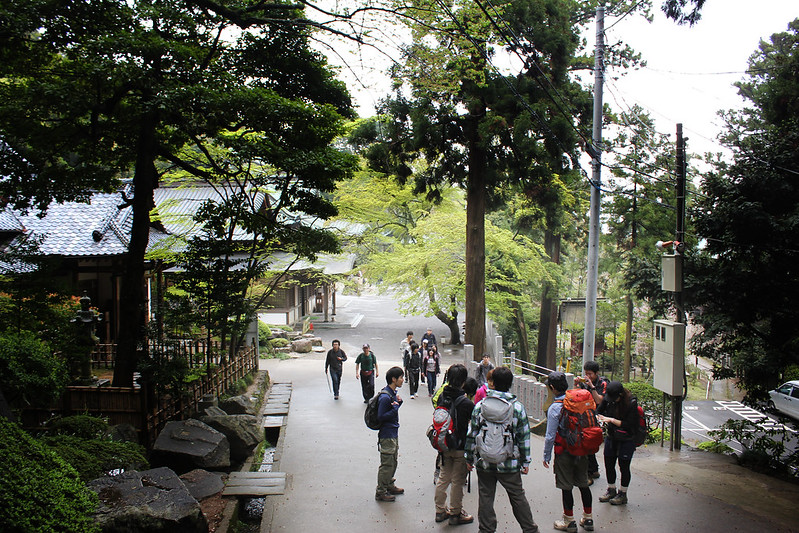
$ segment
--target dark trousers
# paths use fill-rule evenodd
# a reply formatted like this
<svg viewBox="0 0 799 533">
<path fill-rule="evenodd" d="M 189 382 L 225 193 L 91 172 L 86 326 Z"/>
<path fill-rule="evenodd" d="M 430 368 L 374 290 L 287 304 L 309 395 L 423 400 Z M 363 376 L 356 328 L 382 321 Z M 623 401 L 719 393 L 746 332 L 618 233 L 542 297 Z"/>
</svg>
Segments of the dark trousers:
<svg viewBox="0 0 799 533">
<path fill-rule="evenodd" d="M 409 387 L 409 395 L 416 395 L 418 390 L 419 385 L 420 369 L 410 369 L 406 369 L 407 380 Z"/>
<path fill-rule="evenodd" d="M 372 371 L 368 373 L 361 371 L 360 378 L 363 396 L 364 400 L 368 400 L 372 398 L 375 394 L 374 387 L 374 372 Z"/>
<path fill-rule="evenodd" d="M 335 396 L 339 396 L 340 385 L 341 377 L 341 371 L 337 371 L 331 368 L 329 374 L 331 379 L 333 392 Z"/>
</svg>

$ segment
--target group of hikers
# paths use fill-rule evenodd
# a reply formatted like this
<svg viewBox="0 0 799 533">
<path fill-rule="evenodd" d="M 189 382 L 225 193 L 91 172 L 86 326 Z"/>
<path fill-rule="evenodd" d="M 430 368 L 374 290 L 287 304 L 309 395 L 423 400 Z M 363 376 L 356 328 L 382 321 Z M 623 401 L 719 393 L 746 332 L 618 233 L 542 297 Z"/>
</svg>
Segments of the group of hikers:
<svg viewBox="0 0 799 533">
<path fill-rule="evenodd" d="M 403 367 L 394 366 L 385 373 L 386 386 L 374 396 L 374 378 L 378 376 L 377 360 L 366 343 L 356 361 L 356 378 L 360 379 L 368 416 L 372 407 L 377 421 L 379 462 L 375 500 L 390 503 L 406 491 L 395 484 L 398 455 L 399 409 L 404 402 L 398 391 L 407 380 L 412 400 L 417 396 L 419 376 L 426 380 L 435 411 L 428 436 L 439 453 L 436 461 L 435 521 L 456 525 L 473 523 L 474 517 L 463 508 L 463 493 L 469 471 L 476 470 L 478 483 L 478 523 L 480 532 L 496 532 L 497 520 L 494 505 L 497 482 L 505 489 L 515 517 L 524 533 L 538 532 L 521 477 L 528 473 L 532 462 L 529 419 L 524 406 L 510 390 L 515 376 L 508 367 L 493 367 L 487 354 L 478 366 L 475 377 L 470 377 L 467 367 L 457 363 L 449 367 L 440 388 L 428 385 L 440 374 L 440 356 L 429 328 L 421 347 L 413 341 L 413 333 L 409 331 L 402 343 Z M 584 376 L 575 379 L 575 387 L 583 396 L 571 393 L 565 373 L 552 371 L 545 381 L 554 399 L 547 411 L 547 426 L 542 463 L 545 468 L 552 466 L 556 487 L 562 491 L 563 516 L 552 525 L 557 531 L 578 532 L 578 525 L 588 532 L 594 529 L 591 486 L 600 473 L 595 455 L 603 438 L 603 431 L 597 424 L 604 424 L 604 459 L 608 488 L 598 501 L 615 505 L 625 505 L 631 479 L 630 464 L 637 445 L 633 436 L 641 425 L 636 400 L 622 384 L 598 376 L 599 368 L 595 361 L 584 364 Z M 592 406 L 585 416 L 592 417 L 598 440 L 594 449 L 581 448 L 575 441 L 563 419 L 574 416 L 572 404 L 576 401 Z M 334 397 L 338 399 L 342 360 L 346 360 L 338 341 L 334 341 L 325 363 L 325 371 L 338 372 L 338 378 L 332 378 Z M 574 486 L 580 491 L 583 515 L 578 522 L 574 516 Z M 580 440 L 580 423 L 573 431 Z M 617 463 L 621 476 L 617 489 Z M 424 348 L 426 356 L 418 355 Z"/>
</svg>

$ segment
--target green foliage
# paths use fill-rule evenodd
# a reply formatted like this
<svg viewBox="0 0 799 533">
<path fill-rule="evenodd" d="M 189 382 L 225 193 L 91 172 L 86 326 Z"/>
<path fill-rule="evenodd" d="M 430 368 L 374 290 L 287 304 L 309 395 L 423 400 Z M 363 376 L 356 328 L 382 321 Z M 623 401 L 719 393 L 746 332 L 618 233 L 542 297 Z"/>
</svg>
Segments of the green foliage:
<svg viewBox="0 0 799 533">
<path fill-rule="evenodd" d="M 9 403 L 18 408 L 28 405 L 46 406 L 59 397 L 68 382 L 68 374 L 65 362 L 54 355 L 47 344 L 41 341 L 31 332 L 24 331 L 17 333 L 0 334 L 0 386 Z"/>
<path fill-rule="evenodd" d="M 725 455 L 734 453 L 734 450 L 726 444 L 722 442 L 715 440 L 710 441 L 705 441 L 698 444 L 697 448 L 701 450 Z"/>
<path fill-rule="evenodd" d="M 68 435 L 78 437 L 84 439 L 94 439 L 99 437 L 105 433 L 109 427 L 106 419 L 88 415 L 76 415 L 74 416 L 64 417 L 53 421 L 49 428 L 51 434 L 58 435 Z"/>
<path fill-rule="evenodd" d="M 149 468 L 144 448 L 137 443 L 129 442 L 120 442 L 95 438 L 85 438 L 69 435 L 59 435 L 50 437 L 44 437 L 41 442 L 73 467 L 82 481 L 86 482 L 104 476 L 109 472 L 117 469 L 132 470 L 144 470 Z"/>
<path fill-rule="evenodd" d="M 747 420 L 729 420 L 717 429 L 711 431 L 707 434 L 718 442 L 726 440 L 733 440 L 739 442 L 745 448 L 739 459 L 741 464 L 757 469 L 762 469 L 789 476 L 796 476 L 799 466 L 799 449 L 795 449 L 793 433 L 782 425 L 774 425 L 764 426 L 764 422 L 770 421 L 766 416 L 761 419 L 753 421 Z"/>
<path fill-rule="evenodd" d="M 280 348 L 288 346 L 291 342 L 289 340 L 284 338 L 278 337 L 279 338 L 274 338 L 268 341 L 272 348 Z"/>
<path fill-rule="evenodd" d="M 799 380 L 799 364 L 792 364 L 787 367 L 784 372 L 782 380 L 784 381 Z"/>
<path fill-rule="evenodd" d="M 723 138 L 735 155 L 734 163 L 714 161 L 714 171 L 705 174 L 693 216 L 699 237 L 708 245 L 684 270 L 689 273 L 686 299 L 700 328 L 693 342 L 695 354 L 716 361 L 715 378 L 738 377 L 748 402 L 766 400 L 768 390 L 779 384 L 780 376 L 789 365 L 799 364 L 799 276 L 791 275 L 799 259 L 799 185 L 795 171 L 799 164 L 799 82 L 795 74 L 799 68 L 799 23 L 799 18 L 789 24 L 789 31 L 770 36 L 750 58 L 747 78 L 737 84 L 740 94 L 751 104 L 742 110 L 725 114 L 727 130 Z"/>
<path fill-rule="evenodd" d="M 92 516 L 97 504 L 97 496 L 86 488 L 73 467 L 16 425 L 0 417 L 0 506 L 0 530 L 7 531 L 43 532 L 56 531 L 67 533 L 91 533 L 98 531 Z"/>
<path fill-rule="evenodd" d="M 270 326 L 262 321 L 258 320 L 258 341 L 260 346 L 266 346 L 267 342 L 268 342 L 272 335 Z"/>
</svg>

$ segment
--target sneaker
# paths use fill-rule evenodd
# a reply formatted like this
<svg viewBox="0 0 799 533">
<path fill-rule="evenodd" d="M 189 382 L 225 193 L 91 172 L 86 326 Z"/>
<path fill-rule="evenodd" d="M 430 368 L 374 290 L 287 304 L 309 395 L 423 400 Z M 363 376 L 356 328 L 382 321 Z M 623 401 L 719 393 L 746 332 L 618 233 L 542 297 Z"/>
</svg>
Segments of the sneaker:
<svg viewBox="0 0 799 533">
<path fill-rule="evenodd" d="M 375 496 L 375 500 L 379 501 L 388 502 L 393 502 L 396 500 L 395 496 L 387 492 L 383 492 L 385 493 L 376 493 Z"/>
<path fill-rule="evenodd" d="M 578 524 L 582 527 L 587 531 L 592 531 L 594 530 L 593 519 L 591 518 L 587 518 L 583 517 Z"/>
<path fill-rule="evenodd" d="M 565 531 L 569 533 L 575 533 L 578 531 L 576 522 L 573 520 L 567 521 L 565 518 L 555 521 L 553 525 L 554 529 L 561 531 Z"/>
<path fill-rule="evenodd" d="M 627 495 L 626 492 L 622 492 L 620 491 L 611 499 L 608 501 L 613 505 L 624 505 L 628 503 Z"/>
<path fill-rule="evenodd" d="M 601 496 L 599 497 L 599 501 L 603 503 L 606 503 L 610 501 L 617 495 L 617 490 L 614 488 L 608 488 L 606 492 Z"/>
<path fill-rule="evenodd" d="M 404 494 L 405 490 L 402 488 L 398 488 L 400 487 L 393 486 L 388 489 L 388 492 L 393 495 L 395 495 Z"/>
<path fill-rule="evenodd" d="M 339 398 L 338 394 L 337 396 L 336 394 L 334 397 L 334 400 L 338 400 Z"/>
<path fill-rule="evenodd" d="M 450 517 L 448 512 L 437 512 L 435 516 L 435 521 L 438 523 L 442 522 L 449 519 L 449 517 Z"/>
<path fill-rule="evenodd" d="M 470 515 L 464 510 L 462 509 L 459 514 L 455 515 L 449 515 L 449 525 L 458 525 L 469 524 L 474 521 L 474 516 Z"/>
<path fill-rule="evenodd" d="M 600 474 L 597 470 L 596 472 L 589 472 L 589 477 L 596 479 L 600 478 Z"/>
<path fill-rule="evenodd" d="M 594 483 L 594 478 L 589 474 L 587 482 L 587 484 L 589 487 L 593 485 Z"/>
</svg>

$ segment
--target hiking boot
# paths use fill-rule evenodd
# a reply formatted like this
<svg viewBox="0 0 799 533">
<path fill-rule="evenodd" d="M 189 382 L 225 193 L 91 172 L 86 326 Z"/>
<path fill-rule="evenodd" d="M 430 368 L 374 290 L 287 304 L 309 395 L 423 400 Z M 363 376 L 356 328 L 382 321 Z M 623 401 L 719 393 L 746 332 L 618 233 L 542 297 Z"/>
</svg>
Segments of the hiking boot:
<svg viewBox="0 0 799 533">
<path fill-rule="evenodd" d="M 375 496 L 375 500 L 379 501 L 388 502 L 393 502 L 396 500 L 395 496 L 387 492 L 383 492 L 385 493 L 376 493 Z"/>
<path fill-rule="evenodd" d="M 449 519 L 450 517 L 449 513 L 447 512 L 437 512 L 435 516 L 435 521 L 438 523 L 442 522 Z"/>
<path fill-rule="evenodd" d="M 462 509 L 458 515 L 449 515 L 449 525 L 460 525 L 469 524 L 474 521 L 474 517 Z"/>
<path fill-rule="evenodd" d="M 628 503 L 627 495 L 626 492 L 622 492 L 620 491 L 611 499 L 608 501 L 613 505 L 624 505 Z"/>
<path fill-rule="evenodd" d="M 603 503 L 606 503 L 612 500 L 617 494 L 617 490 L 614 488 L 608 488 L 606 492 L 601 496 L 599 497 L 599 501 Z"/>
<path fill-rule="evenodd" d="M 395 495 L 404 494 L 405 490 L 402 488 L 398 488 L 400 487 L 393 486 L 388 489 L 388 492 L 393 495 Z"/>
<path fill-rule="evenodd" d="M 589 487 L 593 485 L 594 483 L 594 478 L 589 474 L 587 482 L 587 484 Z"/>
<path fill-rule="evenodd" d="M 553 525 L 554 529 L 561 531 L 565 531 L 569 533 L 577 533 L 578 530 L 576 522 L 570 517 L 565 516 L 561 519 L 555 521 Z"/>
<path fill-rule="evenodd" d="M 582 527 L 587 531 L 592 531 L 594 530 L 593 519 L 584 517 L 580 519 L 579 525 Z"/>
</svg>

